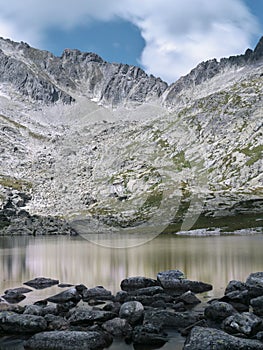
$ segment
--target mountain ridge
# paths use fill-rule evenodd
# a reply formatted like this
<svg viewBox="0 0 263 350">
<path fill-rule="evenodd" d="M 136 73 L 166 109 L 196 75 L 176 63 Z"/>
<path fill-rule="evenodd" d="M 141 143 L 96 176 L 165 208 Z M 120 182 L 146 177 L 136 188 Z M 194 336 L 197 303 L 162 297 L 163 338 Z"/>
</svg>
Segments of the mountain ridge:
<svg viewBox="0 0 263 350">
<path fill-rule="evenodd" d="M 263 189 L 262 138 L 262 105 L 263 89 L 262 38 L 254 51 L 248 51 L 243 55 L 217 62 L 213 60 L 201 64 L 186 76 L 169 86 L 158 78 L 150 77 L 138 67 L 107 63 L 94 53 L 82 53 L 77 50 L 65 50 L 61 57 L 57 57 L 48 52 L 30 48 L 26 43 L 15 43 L 0 39 L 1 56 L 0 65 L 0 148 L 2 171 L 0 175 L 0 198 L 3 210 L 0 214 L 8 224 L 2 229 L 3 234 L 47 234 L 70 232 L 69 221 L 78 232 L 83 225 L 78 218 L 82 216 L 89 221 L 84 226 L 94 231 L 98 224 L 124 229 L 154 223 L 154 227 L 172 222 L 187 230 L 199 215 L 207 216 L 209 224 L 218 217 L 226 218 L 238 215 L 243 218 L 249 215 L 251 226 L 262 227 L 261 222 Z"/>
</svg>

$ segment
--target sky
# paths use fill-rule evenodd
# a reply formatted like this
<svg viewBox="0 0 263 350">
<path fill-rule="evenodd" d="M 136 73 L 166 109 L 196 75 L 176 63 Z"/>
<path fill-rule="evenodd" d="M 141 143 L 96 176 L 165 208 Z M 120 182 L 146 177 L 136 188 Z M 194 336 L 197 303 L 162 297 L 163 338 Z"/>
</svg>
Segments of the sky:
<svg viewBox="0 0 263 350">
<path fill-rule="evenodd" d="M 97 53 L 105 60 L 110 62 L 125 63 L 139 66 L 147 72 L 170 83 L 187 73 L 202 61 L 214 58 L 220 58 L 243 53 L 247 48 L 254 48 L 263 33 L 263 0 L 90 0 L 0 0 L 0 36 L 16 41 L 24 41 L 34 47 L 50 51 L 59 57 L 65 48 L 74 48 L 84 51 Z"/>
</svg>

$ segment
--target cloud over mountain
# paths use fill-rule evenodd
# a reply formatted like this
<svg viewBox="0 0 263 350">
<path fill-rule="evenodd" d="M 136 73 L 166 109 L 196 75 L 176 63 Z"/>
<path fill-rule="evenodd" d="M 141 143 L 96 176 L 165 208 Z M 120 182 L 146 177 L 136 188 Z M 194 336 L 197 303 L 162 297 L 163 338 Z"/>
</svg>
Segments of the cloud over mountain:
<svg viewBox="0 0 263 350">
<path fill-rule="evenodd" d="M 139 28 L 141 35 L 145 41 L 145 46 L 141 55 L 140 61 L 145 70 L 168 81 L 173 81 L 180 76 L 185 74 L 199 62 L 209 58 L 226 56 L 243 52 L 250 44 L 252 35 L 260 31 L 256 18 L 250 12 L 243 0 L 143 0 L 110 0 L 99 0 L 95 2 L 90 0 L 74 0 L 38 1 L 26 0 L 22 1 L 15 0 L 0 3 L 0 35 L 17 40 L 27 41 L 32 45 L 38 46 L 45 37 L 45 32 L 50 28 L 58 28 L 66 30 L 82 25 L 87 25 L 95 21 L 112 21 L 119 18 L 132 22 Z"/>
</svg>

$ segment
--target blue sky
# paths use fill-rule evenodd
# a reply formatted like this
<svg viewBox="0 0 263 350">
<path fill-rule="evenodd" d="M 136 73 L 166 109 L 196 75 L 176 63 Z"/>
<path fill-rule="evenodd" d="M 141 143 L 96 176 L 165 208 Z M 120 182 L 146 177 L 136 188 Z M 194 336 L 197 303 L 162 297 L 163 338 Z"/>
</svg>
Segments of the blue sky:
<svg viewBox="0 0 263 350">
<path fill-rule="evenodd" d="M 95 52 L 107 61 L 125 63 L 141 66 L 148 73 L 160 77 L 168 82 L 172 82 L 182 75 L 186 74 L 200 62 L 214 57 L 219 58 L 242 53 L 249 47 L 253 48 L 263 33 L 263 0 L 95 0 L 22 0 L 12 0 L 6 1 L 0 0 L 0 36 L 17 41 L 24 41 L 35 47 L 48 50 L 59 56 L 65 48 L 77 48 L 83 51 Z"/>
</svg>

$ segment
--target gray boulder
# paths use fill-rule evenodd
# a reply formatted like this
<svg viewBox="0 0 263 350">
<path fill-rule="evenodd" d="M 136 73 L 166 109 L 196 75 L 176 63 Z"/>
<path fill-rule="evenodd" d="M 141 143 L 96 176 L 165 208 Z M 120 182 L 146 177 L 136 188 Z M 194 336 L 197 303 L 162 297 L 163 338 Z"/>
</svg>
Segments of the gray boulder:
<svg viewBox="0 0 263 350">
<path fill-rule="evenodd" d="M 193 328 L 184 345 L 183 350 L 236 350 L 263 350 L 263 345 L 260 341 L 247 339 L 238 338 L 234 336 L 228 334 L 218 329 L 206 328 L 196 326 Z"/>
<path fill-rule="evenodd" d="M 177 312 L 170 310 L 150 309 L 145 311 L 143 324 L 145 325 L 147 324 L 151 324 L 158 328 L 172 327 L 176 330 L 178 330 L 183 329 L 192 325 L 196 323 L 199 319 L 199 318 L 197 314 L 192 312 Z"/>
<path fill-rule="evenodd" d="M 241 333 L 247 336 L 253 336 L 259 329 L 262 323 L 262 319 L 252 313 L 246 312 L 241 314 L 237 314 L 230 316 L 223 321 L 222 328 L 229 333 L 235 334 L 237 333 Z"/>
<path fill-rule="evenodd" d="M 9 334 L 22 334 L 35 333 L 44 331 L 47 327 L 47 323 L 45 319 L 40 316 L 21 314 L 17 314 L 14 312 L 10 312 L 4 311 L 0 313 L 0 333 Z"/>
<path fill-rule="evenodd" d="M 138 289 L 150 287 L 159 285 L 158 281 L 154 280 L 154 279 L 138 276 L 136 277 L 132 277 L 122 280 L 121 285 L 120 285 L 122 290 L 127 292 L 134 291 Z"/>
<path fill-rule="evenodd" d="M 113 336 L 119 338 L 130 338 L 132 333 L 132 328 L 130 324 L 129 324 L 127 320 L 122 318 L 116 317 L 116 318 L 106 321 L 102 326 L 102 327 L 105 331 L 109 333 Z"/>
<path fill-rule="evenodd" d="M 91 299 L 110 300 L 114 299 L 113 298 L 112 292 L 106 289 L 102 286 L 98 286 L 93 288 L 84 290 L 82 296 L 83 294 L 83 301 L 88 301 Z"/>
<path fill-rule="evenodd" d="M 94 310 L 96 309 L 91 310 L 85 307 L 79 307 L 72 311 L 68 320 L 71 325 L 80 325 L 84 326 L 91 325 L 95 322 L 99 322 L 103 323 L 104 322 L 115 317 L 116 316 L 114 313 L 101 310 Z"/>
<path fill-rule="evenodd" d="M 27 350 L 77 350 L 82 349 L 91 350 L 102 349 L 110 345 L 110 343 L 107 337 L 104 337 L 102 333 L 91 331 L 86 332 L 76 331 L 53 331 L 49 332 L 44 332 L 36 334 L 24 343 L 24 348 Z"/>
<path fill-rule="evenodd" d="M 250 303 L 253 308 L 253 312 L 257 315 L 259 316 L 263 316 L 263 296 L 258 297 L 253 299 L 251 299 Z"/>
<path fill-rule="evenodd" d="M 63 303 L 71 301 L 77 303 L 81 300 L 81 297 L 75 287 L 69 289 L 55 295 L 47 298 L 47 301 L 55 303 Z"/>
<path fill-rule="evenodd" d="M 249 291 L 250 296 L 251 298 L 261 296 L 263 295 L 263 272 L 257 272 L 255 273 L 251 273 L 247 279 L 246 281 L 246 285 Z"/>
<path fill-rule="evenodd" d="M 214 302 L 210 305 L 205 308 L 204 313 L 205 317 L 210 320 L 220 322 L 226 318 L 238 312 L 233 308 L 233 306 L 227 303 L 223 302 L 216 302 L 218 301 Z"/>
<path fill-rule="evenodd" d="M 157 328 L 152 325 L 148 324 L 149 325 L 136 326 L 134 329 L 132 339 L 134 344 L 137 345 L 152 345 L 155 347 L 159 347 L 164 345 L 168 340 L 167 336 L 158 328 Z"/>
<path fill-rule="evenodd" d="M 24 284 L 32 287 L 36 289 L 42 289 L 47 288 L 54 285 L 59 284 L 59 281 L 54 279 L 42 277 L 39 277 L 35 278 L 26 282 L 24 282 Z"/>
<path fill-rule="evenodd" d="M 177 270 L 169 270 L 162 272 L 158 273 L 157 278 L 162 287 L 170 293 L 174 294 L 175 295 L 179 295 L 184 293 L 188 291 L 192 291 L 194 293 L 201 293 L 207 291 L 212 290 L 212 285 L 203 282 L 197 281 L 192 281 L 185 278 L 183 273 L 181 271 Z"/>
</svg>

